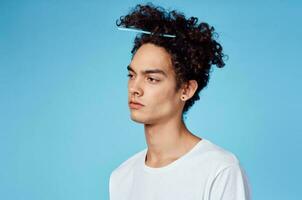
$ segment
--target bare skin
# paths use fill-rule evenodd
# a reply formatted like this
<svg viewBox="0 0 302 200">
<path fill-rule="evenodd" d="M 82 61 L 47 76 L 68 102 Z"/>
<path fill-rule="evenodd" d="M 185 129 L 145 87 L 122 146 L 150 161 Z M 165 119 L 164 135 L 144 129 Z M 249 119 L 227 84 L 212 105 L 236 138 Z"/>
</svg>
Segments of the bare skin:
<svg viewBox="0 0 302 200">
<path fill-rule="evenodd" d="M 191 150 L 201 139 L 188 130 L 181 118 L 183 109 L 185 102 L 193 96 L 198 86 L 196 80 L 191 80 L 177 91 L 175 91 L 175 73 L 172 64 L 170 54 L 163 48 L 150 43 L 146 43 L 140 47 L 135 54 L 128 68 L 129 73 L 128 90 L 128 100 L 138 102 L 144 105 L 140 108 L 130 108 L 132 120 L 144 124 L 145 135 L 148 148 L 145 165 L 156 168 L 165 166 L 176 160 Z M 143 73 L 145 70 L 160 70 L 164 73 L 155 72 L 149 73 Z"/>
</svg>

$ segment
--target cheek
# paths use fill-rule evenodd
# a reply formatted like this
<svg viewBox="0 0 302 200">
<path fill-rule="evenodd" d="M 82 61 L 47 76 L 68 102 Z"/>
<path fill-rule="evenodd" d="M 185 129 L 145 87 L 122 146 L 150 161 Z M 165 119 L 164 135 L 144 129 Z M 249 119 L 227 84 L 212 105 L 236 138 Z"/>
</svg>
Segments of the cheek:
<svg viewBox="0 0 302 200">
<path fill-rule="evenodd" d="M 174 91 L 173 92 L 170 88 L 164 90 L 154 91 L 154 93 L 150 94 L 150 99 L 152 99 L 150 102 L 154 111 L 161 112 L 167 112 L 167 111 L 175 109 L 177 105 L 177 100 L 176 102 L 177 97 Z"/>
</svg>

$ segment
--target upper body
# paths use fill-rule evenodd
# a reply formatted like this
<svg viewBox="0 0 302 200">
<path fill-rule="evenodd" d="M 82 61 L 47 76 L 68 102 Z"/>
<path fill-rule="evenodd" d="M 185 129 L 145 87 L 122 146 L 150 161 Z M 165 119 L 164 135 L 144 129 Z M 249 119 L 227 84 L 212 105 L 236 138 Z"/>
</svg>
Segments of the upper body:
<svg viewBox="0 0 302 200">
<path fill-rule="evenodd" d="M 236 156 L 232 153 L 218 146 L 207 139 L 203 138 L 188 152 L 178 159 L 163 167 L 155 168 L 146 165 L 145 160 L 147 149 L 140 151 L 125 161 L 111 173 L 109 185 L 110 196 L 110 200 L 165 200 L 163 199 L 183 200 L 250 200 L 250 186 L 245 171 L 241 166 Z"/>
<path fill-rule="evenodd" d="M 186 199 L 190 200 L 199 199 L 235 199 L 247 200 L 248 192 L 244 176 L 237 158 L 233 155 L 205 139 L 200 138 L 189 131 L 183 117 L 195 101 L 199 100 L 199 93 L 208 83 L 211 65 L 224 66 L 222 48 L 220 44 L 214 39 L 214 28 L 204 22 L 197 25 L 197 18 L 193 17 L 186 19 L 184 15 L 175 11 L 167 12 L 151 4 L 145 5 L 138 4 L 132 13 L 120 18 L 123 27 L 131 27 L 140 28 L 157 34 L 144 34 L 136 37 L 132 51 L 133 56 L 128 67 L 128 101 L 132 121 L 143 124 L 148 148 L 136 154 L 126 161 L 111 174 L 110 181 L 110 192 L 111 200 Z M 162 36 L 171 32 L 175 32 L 173 38 Z"/>
</svg>

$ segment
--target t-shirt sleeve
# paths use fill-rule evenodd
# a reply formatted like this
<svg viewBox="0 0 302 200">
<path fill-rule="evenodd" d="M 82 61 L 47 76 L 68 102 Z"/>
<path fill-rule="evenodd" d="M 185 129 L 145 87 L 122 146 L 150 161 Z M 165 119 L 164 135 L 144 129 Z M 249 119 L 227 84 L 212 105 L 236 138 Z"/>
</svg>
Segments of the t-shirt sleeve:
<svg viewBox="0 0 302 200">
<path fill-rule="evenodd" d="M 251 189 L 246 175 L 243 169 L 244 168 L 241 168 L 240 164 L 233 164 L 221 170 L 215 177 L 211 185 L 210 191 L 209 200 L 251 200 Z"/>
</svg>

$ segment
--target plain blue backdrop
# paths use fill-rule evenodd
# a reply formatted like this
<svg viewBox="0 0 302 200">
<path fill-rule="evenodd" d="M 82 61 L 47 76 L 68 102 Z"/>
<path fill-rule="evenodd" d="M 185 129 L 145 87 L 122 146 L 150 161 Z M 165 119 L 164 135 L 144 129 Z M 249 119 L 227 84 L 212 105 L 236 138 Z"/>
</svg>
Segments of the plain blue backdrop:
<svg viewBox="0 0 302 200">
<path fill-rule="evenodd" d="M 0 163 L 0 199 L 13 200 L 84 200 L 108 200 L 108 182 L 111 171 L 130 156 L 146 147 L 143 125 L 131 121 L 127 101 L 127 73 L 126 66 L 130 62 L 131 50 L 135 33 L 117 30 L 115 20 L 124 15 L 134 6 L 145 1 L 51 1 L 18 1 L 0 0 L 0 7 Z M 214 68 L 209 84 L 200 94 L 200 100 L 192 107 L 187 116 L 186 123 L 189 129 L 198 136 L 206 138 L 237 155 L 246 171 L 252 187 L 252 195 L 254 200 L 289 200 L 300 199 L 302 162 L 301 157 L 301 116 L 302 108 L 301 81 L 302 71 L 301 67 L 302 4 L 297 1 L 255 1 L 248 3 L 241 1 L 212 1 L 208 0 L 192 1 L 151 1 L 156 5 L 184 12 L 187 17 L 195 16 L 215 27 L 225 52 L 229 57 L 223 69 Z"/>
</svg>

